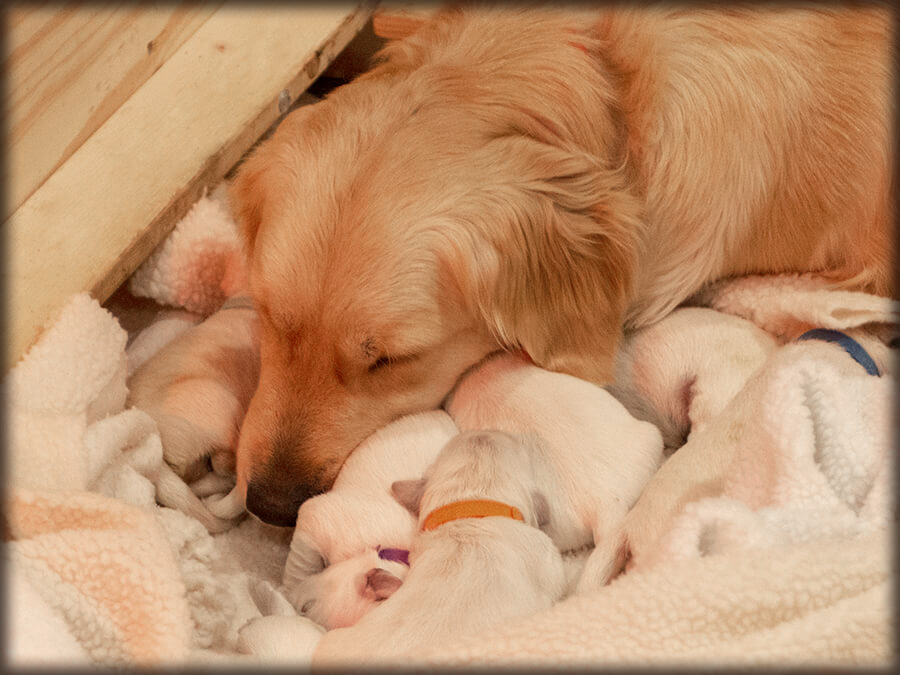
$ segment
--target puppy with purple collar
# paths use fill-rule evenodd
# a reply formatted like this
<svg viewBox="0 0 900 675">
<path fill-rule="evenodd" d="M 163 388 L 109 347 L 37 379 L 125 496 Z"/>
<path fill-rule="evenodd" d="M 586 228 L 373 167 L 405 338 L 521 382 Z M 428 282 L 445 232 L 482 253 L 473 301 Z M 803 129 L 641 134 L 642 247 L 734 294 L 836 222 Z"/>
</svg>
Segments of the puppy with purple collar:
<svg viewBox="0 0 900 675">
<path fill-rule="evenodd" d="M 403 665 L 407 656 L 467 634 L 473 634 L 504 621 L 525 617 L 552 606 L 565 594 L 565 569 L 559 549 L 542 529 L 553 519 L 552 505 L 545 494 L 548 468 L 536 439 L 492 431 L 463 432 L 448 442 L 422 479 L 394 482 L 393 492 L 418 518 L 419 529 L 411 545 L 409 574 L 391 598 L 364 616 L 355 626 L 324 633 L 314 655 L 314 666 Z"/>
<path fill-rule="evenodd" d="M 393 497 L 390 486 L 396 481 L 419 479 L 447 442 L 458 434 L 458 429 L 445 411 L 435 410 L 402 417 L 372 434 L 346 460 L 331 490 L 307 500 L 299 508 L 291 549 L 286 562 L 281 591 L 296 611 L 327 629 L 349 627 L 400 588 L 409 567 L 408 550 L 416 529 L 416 518 Z"/>
</svg>

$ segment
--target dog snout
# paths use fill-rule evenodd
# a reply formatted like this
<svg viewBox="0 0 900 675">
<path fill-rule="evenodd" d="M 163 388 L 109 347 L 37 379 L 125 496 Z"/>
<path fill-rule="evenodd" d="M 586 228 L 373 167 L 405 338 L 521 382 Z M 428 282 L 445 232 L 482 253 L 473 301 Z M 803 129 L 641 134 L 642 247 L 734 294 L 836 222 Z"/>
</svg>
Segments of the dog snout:
<svg viewBox="0 0 900 675">
<path fill-rule="evenodd" d="M 295 527 L 299 507 L 306 500 L 324 491 L 327 487 L 308 472 L 309 467 L 302 460 L 290 437 L 280 433 L 272 453 L 266 461 L 254 467 L 247 477 L 247 484 L 245 505 L 248 511 L 264 522 L 273 525 L 285 527 Z"/>
<path fill-rule="evenodd" d="M 246 507 L 248 511 L 264 522 L 273 525 L 283 527 L 294 527 L 295 525 L 299 508 L 303 502 L 321 492 L 321 491 L 299 483 L 285 483 L 257 480 L 253 480 L 247 484 L 246 501 Z"/>
</svg>

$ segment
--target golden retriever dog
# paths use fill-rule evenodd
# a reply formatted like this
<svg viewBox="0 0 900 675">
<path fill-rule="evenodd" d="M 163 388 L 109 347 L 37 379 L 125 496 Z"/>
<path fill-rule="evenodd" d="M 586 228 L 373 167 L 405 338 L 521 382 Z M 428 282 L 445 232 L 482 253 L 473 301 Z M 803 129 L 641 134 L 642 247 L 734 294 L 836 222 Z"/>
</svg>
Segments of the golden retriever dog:
<svg viewBox="0 0 900 675">
<path fill-rule="evenodd" d="M 240 167 L 230 193 L 245 238 L 252 294 L 260 315 L 261 379 L 243 427 L 237 457 L 238 478 L 249 510 L 267 523 L 293 525 L 300 502 L 328 488 L 354 447 L 377 428 L 405 414 L 437 407 L 464 371 L 493 351 L 521 349 L 540 367 L 606 383 L 623 330 L 653 323 L 712 280 L 751 273 L 820 271 L 840 286 L 891 293 L 890 189 L 892 152 L 891 17 L 888 8 L 750 6 L 681 8 L 670 6 L 540 6 L 448 7 L 409 37 L 386 46 L 376 67 L 317 103 L 297 110 Z"/>
</svg>

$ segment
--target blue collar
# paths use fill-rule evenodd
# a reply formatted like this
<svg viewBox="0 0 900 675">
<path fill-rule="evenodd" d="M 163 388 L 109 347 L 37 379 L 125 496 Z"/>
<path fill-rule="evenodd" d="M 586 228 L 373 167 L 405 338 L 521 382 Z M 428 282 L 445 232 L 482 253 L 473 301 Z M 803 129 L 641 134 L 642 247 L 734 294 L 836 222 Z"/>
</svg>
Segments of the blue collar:
<svg viewBox="0 0 900 675">
<path fill-rule="evenodd" d="M 877 376 L 881 375 L 874 361 L 865 349 L 855 340 L 845 333 L 836 330 L 826 329 L 814 329 L 806 332 L 796 339 L 801 340 L 817 339 L 838 344 L 858 363 L 864 368 L 869 375 Z"/>
</svg>

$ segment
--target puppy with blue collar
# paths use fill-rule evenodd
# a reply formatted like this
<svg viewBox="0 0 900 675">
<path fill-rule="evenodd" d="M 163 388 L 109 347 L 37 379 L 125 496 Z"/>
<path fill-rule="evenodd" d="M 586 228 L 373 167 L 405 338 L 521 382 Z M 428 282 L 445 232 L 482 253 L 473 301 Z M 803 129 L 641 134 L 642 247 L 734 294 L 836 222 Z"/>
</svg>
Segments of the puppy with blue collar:
<svg viewBox="0 0 900 675">
<path fill-rule="evenodd" d="M 723 396 L 700 418 L 692 417 L 697 410 L 666 378 L 652 380 L 659 391 L 644 394 L 644 402 L 653 401 L 651 416 L 671 425 L 682 419 L 687 439 L 654 475 L 610 542 L 609 557 L 625 562 L 626 570 L 648 565 L 673 520 L 689 502 L 722 495 L 734 451 L 749 426 L 758 423 L 757 413 L 770 374 L 802 357 L 814 370 L 816 364 L 828 364 L 832 371 L 843 377 L 894 377 L 894 350 L 897 345 L 897 326 L 890 323 L 871 323 L 841 330 L 811 327 L 799 324 L 775 342 L 751 322 L 707 309 L 678 310 L 657 324 L 630 337 L 620 358 L 634 363 L 619 363 L 614 391 L 625 392 L 632 401 L 649 383 L 633 376 L 639 358 L 641 372 L 673 370 L 658 359 L 664 354 L 669 361 L 676 361 L 683 380 L 702 390 L 732 392 L 730 396 Z M 703 315 L 720 338 L 728 333 L 728 349 L 715 349 L 698 319 Z M 641 344 L 666 343 L 667 351 L 647 348 Z M 750 359 L 740 369 L 731 368 L 735 359 Z M 724 389 L 716 383 L 717 372 L 729 385 Z M 767 345 L 762 349 L 751 348 L 755 345 Z"/>
</svg>

